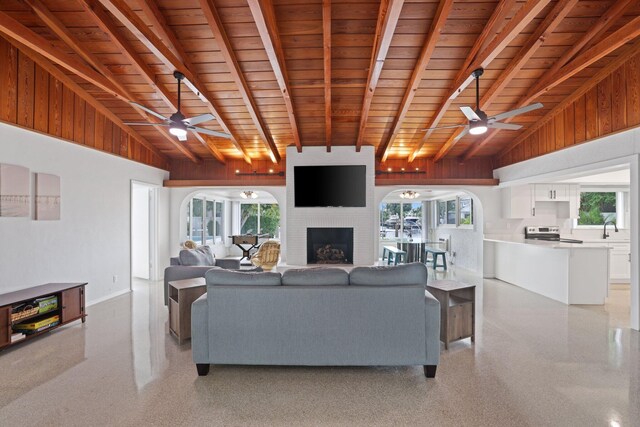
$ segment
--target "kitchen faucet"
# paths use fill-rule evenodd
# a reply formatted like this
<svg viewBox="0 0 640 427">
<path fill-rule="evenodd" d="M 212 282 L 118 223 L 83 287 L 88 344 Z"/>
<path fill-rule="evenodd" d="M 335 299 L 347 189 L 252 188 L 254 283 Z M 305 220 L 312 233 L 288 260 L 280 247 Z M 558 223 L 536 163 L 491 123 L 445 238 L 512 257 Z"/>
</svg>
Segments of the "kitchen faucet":
<svg viewBox="0 0 640 427">
<path fill-rule="evenodd" d="M 619 231 L 615 222 L 613 221 L 605 221 L 604 226 L 603 235 L 603 239 L 605 239 L 610 236 L 609 235 L 606 230 L 607 224 L 613 224 L 614 226 L 615 232 L 617 232 Z"/>
</svg>

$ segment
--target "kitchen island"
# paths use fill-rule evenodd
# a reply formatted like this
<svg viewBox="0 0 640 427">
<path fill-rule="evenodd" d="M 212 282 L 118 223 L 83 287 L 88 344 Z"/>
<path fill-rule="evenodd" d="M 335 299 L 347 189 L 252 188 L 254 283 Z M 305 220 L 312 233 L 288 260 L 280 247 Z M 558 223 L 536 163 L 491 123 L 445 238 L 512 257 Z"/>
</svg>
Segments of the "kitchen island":
<svg viewBox="0 0 640 427">
<path fill-rule="evenodd" d="M 609 266 L 609 247 L 605 246 L 530 240 L 513 237 L 486 237 L 484 241 L 484 255 L 485 277 L 493 277 L 566 304 L 578 304 L 603 305 L 608 292 Z"/>
</svg>

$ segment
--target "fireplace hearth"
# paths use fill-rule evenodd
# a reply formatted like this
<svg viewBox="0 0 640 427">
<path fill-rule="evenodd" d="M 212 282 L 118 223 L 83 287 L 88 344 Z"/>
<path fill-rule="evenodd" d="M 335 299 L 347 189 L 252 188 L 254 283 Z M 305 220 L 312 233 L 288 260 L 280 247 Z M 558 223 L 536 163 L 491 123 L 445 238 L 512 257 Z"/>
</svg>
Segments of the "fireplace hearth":
<svg viewBox="0 0 640 427">
<path fill-rule="evenodd" d="M 353 228 L 307 228 L 307 264 L 353 264 Z"/>
</svg>

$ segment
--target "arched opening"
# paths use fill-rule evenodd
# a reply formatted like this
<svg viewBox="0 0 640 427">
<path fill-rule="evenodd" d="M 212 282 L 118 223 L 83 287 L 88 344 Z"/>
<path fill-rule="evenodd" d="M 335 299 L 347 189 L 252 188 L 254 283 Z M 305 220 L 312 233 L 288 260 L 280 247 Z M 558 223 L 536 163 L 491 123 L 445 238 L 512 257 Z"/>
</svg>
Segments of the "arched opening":
<svg viewBox="0 0 640 427">
<path fill-rule="evenodd" d="M 449 272 L 463 270 L 476 277 L 482 277 L 483 267 L 483 206 L 479 196 L 468 189 L 459 187 L 396 186 L 380 188 L 376 195 L 378 222 L 379 226 L 376 253 L 379 264 L 383 263 L 384 246 L 393 246 L 406 252 L 406 262 L 423 261 L 433 270 L 433 254 L 428 253 L 428 249 L 445 252 L 447 270 L 438 266 L 433 273 Z M 439 258 L 438 265 L 444 264 Z M 384 263 L 390 262 L 386 258 Z"/>
</svg>

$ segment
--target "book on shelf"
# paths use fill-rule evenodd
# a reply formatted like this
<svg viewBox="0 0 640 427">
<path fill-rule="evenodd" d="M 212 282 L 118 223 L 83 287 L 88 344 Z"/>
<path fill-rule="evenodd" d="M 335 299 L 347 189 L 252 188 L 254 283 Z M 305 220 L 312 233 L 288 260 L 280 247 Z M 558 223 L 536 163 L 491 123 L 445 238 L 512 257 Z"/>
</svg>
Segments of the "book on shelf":
<svg viewBox="0 0 640 427">
<path fill-rule="evenodd" d="M 11 336 L 11 343 L 13 343 L 21 340 L 25 338 L 26 336 L 26 334 L 18 332 L 19 333 L 14 332 Z"/>
</svg>

